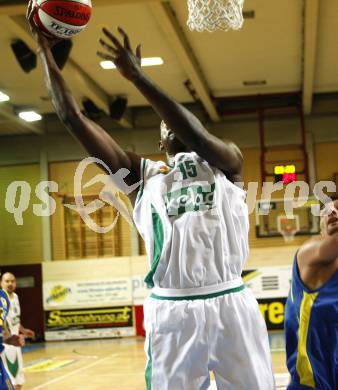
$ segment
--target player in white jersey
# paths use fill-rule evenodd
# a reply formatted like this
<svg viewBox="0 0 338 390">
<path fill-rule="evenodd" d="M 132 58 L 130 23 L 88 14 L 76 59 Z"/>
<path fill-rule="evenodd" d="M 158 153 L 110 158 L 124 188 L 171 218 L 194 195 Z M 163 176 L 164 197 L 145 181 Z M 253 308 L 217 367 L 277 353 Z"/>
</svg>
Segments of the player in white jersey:
<svg viewBox="0 0 338 390">
<path fill-rule="evenodd" d="M 7 329 L 11 335 L 15 335 L 17 336 L 22 335 L 25 337 L 34 338 L 35 336 L 33 331 L 22 326 L 20 318 L 21 314 L 21 310 L 18 296 L 15 292 L 16 288 L 16 277 L 11 273 L 7 272 L 2 275 L 1 280 L 1 288 L 8 293 L 10 304 L 10 308 L 6 320 Z M 1 355 L 4 365 L 16 390 L 20 390 L 22 387 L 25 381 L 24 377 L 22 351 L 20 347 L 4 344 L 5 348 Z"/>
<path fill-rule="evenodd" d="M 145 240 L 151 267 L 146 280 L 153 290 L 145 305 L 146 347 L 148 358 L 146 373 L 147 389 L 164 390 L 188 390 L 207 389 L 209 382 L 209 371 L 214 372 L 218 389 L 255 390 L 272 390 L 274 386 L 266 327 L 258 308 L 258 304 L 249 290 L 245 288 L 241 279 L 241 272 L 248 253 L 248 216 L 244 201 L 245 193 L 233 183 L 241 180 L 242 156 L 238 148 L 231 142 L 224 142 L 210 134 L 196 117 L 166 94 L 148 78 L 142 70 L 140 45 L 133 54 L 127 34 L 119 27 L 123 43 L 107 30 L 102 29 L 110 44 L 101 39 L 101 43 L 108 53 L 98 53 L 100 57 L 113 61 L 123 77 L 132 82 L 151 104 L 166 124 L 161 126 L 161 148 L 166 150 L 169 160 L 169 164 L 141 159 L 138 155 L 124 150 L 96 123 L 83 115 L 54 60 L 50 49 L 51 43 L 36 30 L 32 21 L 33 6 L 30 2 L 28 17 L 33 35 L 37 42 L 46 82 L 56 113 L 69 130 L 82 144 L 90 154 L 103 160 L 113 174 L 126 167 L 130 172 L 125 179 L 125 190 L 134 206 L 134 217 L 137 227 Z M 138 191 L 129 191 L 138 182 L 142 183 Z"/>
<path fill-rule="evenodd" d="M 241 276 L 243 266 L 248 254 L 248 215 L 244 191 L 229 180 L 221 170 L 213 166 L 194 152 L 181 152 L 171 156 L 169 164 L 142 159 L 142 183 L 134 208 L 134 221 L 146 244 L 151 269 L 146 278 L 147 285 L 153 288 L 144 305 L 146 337 L 145 347 L 147 354 L 146 380 L 148 389 L 207 389 L 210 384 L 209 371 L 214 373 L 218 389 L 239 389 L 243 390 L 274 389 L 266 327 L 255 300 L 250 290 L 245 288 Z M 162 143 L 170 134 L 162 122 Z"/>
</svg>

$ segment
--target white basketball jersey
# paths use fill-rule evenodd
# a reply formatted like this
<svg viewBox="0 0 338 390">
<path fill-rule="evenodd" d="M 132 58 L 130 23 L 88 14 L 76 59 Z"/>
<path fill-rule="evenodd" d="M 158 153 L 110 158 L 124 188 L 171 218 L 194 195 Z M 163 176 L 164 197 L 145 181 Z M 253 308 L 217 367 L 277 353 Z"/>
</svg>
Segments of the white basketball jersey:
<svg viewBox="0 0 338 390">
<path fill-rule="evenodd" d="M 12 296 L 10 299 L 10 309 L 7 317 L 6 320 L 8 326 L 9 332 L 13 335 L 19 335 L 21 310 L 18 295 L 14 292 Z"/>
<path fill-rule="evenodd" d="M 222 171 L 210 165 L 196 154 L 196 153 L 178 153 L 170 166 L 165 163 L 142 159 L 141 166 L 141 183 L 134 209 L 134 220 L 137 228 L 145 242 L 151 269 L 146 278 L 147 285 L 164 288 L 179 289 L 195 288 L 216 285 L 239 278 L 248 254 L 248 233 L 249 227 L 247 207 L 245 201 L 245 192 L 228 180 Z"/>
</svg>

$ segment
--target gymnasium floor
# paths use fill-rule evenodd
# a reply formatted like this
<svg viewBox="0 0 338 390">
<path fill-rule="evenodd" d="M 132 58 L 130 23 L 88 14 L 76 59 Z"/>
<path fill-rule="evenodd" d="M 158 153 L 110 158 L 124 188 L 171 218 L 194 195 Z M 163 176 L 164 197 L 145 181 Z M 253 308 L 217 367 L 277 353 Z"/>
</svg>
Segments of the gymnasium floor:
<svg viewBox="0 0 338 390">
<path fill-rule="evenodd" d="M 145 356 L 143 350 L 143 337 L 133 338 L 100 340 L 57 342 L 42 343 L 26 347 L 24 354 L 26 382 L 25 390 L 47 389 L 52 390 L 100 390 L 104 389 L 125 390 L 145 390 L 144 378 Z M 283 334 L 273 332 L 270 336 L 270 343 L 272 350 L 273 369 L 276 375 L 277 389 L 284 389 L 287 382 Z M 216 389 L 214 381 L 209 389 Z"/>
</svg>

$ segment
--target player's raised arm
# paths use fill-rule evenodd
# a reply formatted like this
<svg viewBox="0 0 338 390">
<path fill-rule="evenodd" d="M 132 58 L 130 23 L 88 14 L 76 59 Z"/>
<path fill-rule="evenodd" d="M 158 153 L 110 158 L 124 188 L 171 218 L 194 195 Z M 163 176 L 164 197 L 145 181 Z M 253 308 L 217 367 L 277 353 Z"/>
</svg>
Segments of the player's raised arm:
<svg viewBox="0 0 338 390">
<path fill-rule="evenodd" d="M 192 113 L 161 90 L 141 69 L 141 54 L 140 45 L 137 46 L 135 55 L 132 49 L 128 35 L 119 26 L 118 30 L 123 40 L 123 44 L 109 31 L 104 28 L 103 32 L 109 43 L 102 39 L 99 40 L 106 52 L 98 52 L 98 55 L 102 58 L 113 61 L 122 76 L 131 81 L 149 102 L 168 126 L 182 143 L 190 148 L 211 164 L 226 172 L 230 177 L 238 179 L 241 173 L 243 160 L 242 155 L 238 147 L 233 142 L 223 142 L 208 132 L 199 120 Z"/>
<path fill-rule="evenodd" d="M 91 155 L 99 158 L 107 164 L 113 173 L 117 171 L 121 168 L 127 168 L 131 173 L 124 179 L 129 186 L 140 181 L 140 157 L 133 153 L 125 152 L 100 126 L 83 115 L 71 91 L 67 85 L 53 57 L 50 46 L 51 42 L 46 38 L 37 30 L 33 21 L 34 9 L 34 4 L 30 0 L 27 13 L 27 17 L 34 37 L 37 43 L 40 56 L 42 63 L 46 85 L 52 100 L 52 103 L 57 114 L 60 119 L 70 131 Z M 129 197 L 133 200 L 135 191 Z"/>
<path fill-rule="evenodd" d="M 300 266 L 308 266 L 329 264 L 337 261 L 338 257 L 338 200 L 337 200 L 326 206 L 326 211 L 321 218 L 321 236 L 305 243 L 300 249 L 297 256 Z"/>
</svg>

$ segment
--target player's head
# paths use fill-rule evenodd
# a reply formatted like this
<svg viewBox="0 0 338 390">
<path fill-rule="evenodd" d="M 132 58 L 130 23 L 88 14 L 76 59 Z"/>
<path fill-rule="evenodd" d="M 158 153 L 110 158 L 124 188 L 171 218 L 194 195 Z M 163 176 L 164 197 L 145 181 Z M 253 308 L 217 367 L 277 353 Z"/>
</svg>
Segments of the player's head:
<svg viewBox="0 0 338 390">
<path fill-rule="evenodd" d="M 16 280 L 15 276 L 11 273 L 9 272 L 7 272 L 3 274 L 1 278 L 1 288 L 7 292 L 9 294 L 11 294 L 15 292 L 16 288 Z"/>
<path fill-rule="evenodd" d="M 338 199 L 336 198 L 325 204 L 325 206 L 322 211 L 321 216 L 321 234 L 324 235 L 331 235 L 338 232 Z"/>
<path fill-rule="evenodd" d="M 161 151 L 165 151 L 169 156 L 173 156 L 178 153 L 187 151 L 187 147 L 176 137 L 173 131 L 168 128 L 164 121 L 162 121 L 160 127 L 160 141 L 159 145 Z"/>
</svg>

